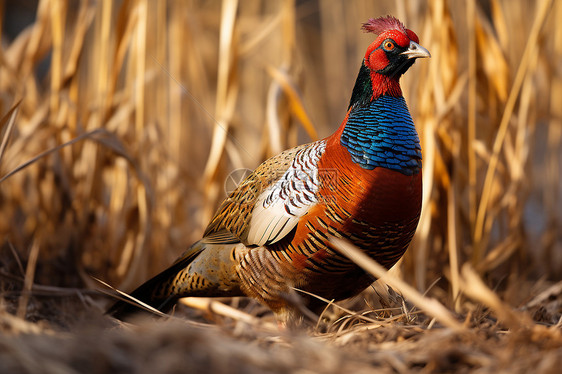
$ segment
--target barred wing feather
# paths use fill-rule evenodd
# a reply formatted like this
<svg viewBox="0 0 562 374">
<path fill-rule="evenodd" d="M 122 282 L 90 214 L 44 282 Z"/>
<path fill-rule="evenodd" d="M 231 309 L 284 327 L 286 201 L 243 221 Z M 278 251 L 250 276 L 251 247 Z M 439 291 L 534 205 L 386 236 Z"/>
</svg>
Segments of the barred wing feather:
<svg viewBox="0 0 562 374">
<path fill-rule="evenodd" d="M 280 240 L 293 230 L 299 221 L 318 201 L 317 194 L 319 187 L 319 175 L 317 165 L 325 149 L 325 141 L 318 141 L 285 152 L 265 162 L 241 184 L 221 206 L 205 232 L 205 237 L 212 234 L 225 229 L 237 237 L 246 245 L 253 245 L 260 246 L 274 243 Z"/>
</svg>

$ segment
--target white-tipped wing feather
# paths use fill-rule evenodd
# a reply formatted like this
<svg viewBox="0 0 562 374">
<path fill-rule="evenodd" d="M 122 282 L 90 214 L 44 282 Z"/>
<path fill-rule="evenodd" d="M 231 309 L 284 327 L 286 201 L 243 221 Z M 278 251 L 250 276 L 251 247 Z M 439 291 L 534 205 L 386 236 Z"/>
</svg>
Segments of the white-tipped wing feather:
<svg viewBox="0 0 562 374">
<path fill-rule="evenodd" d="M 286 236 L 297 224 L 300 218 L 307 214 L 311 207 L 318 203 L 317 193 L 320 185 L 318 163 L 325 149 L 325 141 L 318 141 L 300 150 L 296 153 L 291 165 L 284 173 L 277 182 L 267 188 L 259 194 L 252 212 L 248 233 L 246 240 L 249 244 L 257 245 L 272 244 Z"/>
</svg>

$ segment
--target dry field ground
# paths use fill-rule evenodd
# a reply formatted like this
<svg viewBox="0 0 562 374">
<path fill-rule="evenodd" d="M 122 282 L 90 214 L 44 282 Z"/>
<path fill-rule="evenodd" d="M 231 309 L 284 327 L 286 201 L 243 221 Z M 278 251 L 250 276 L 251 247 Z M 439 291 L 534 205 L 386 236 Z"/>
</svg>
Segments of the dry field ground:
<svg viewBox="0 0 562 374">
<path fill-rule="evenodd" d="M 216 1 L 120 1 L 0 1 L 1 42 L 0 69 L 0 373 L 27 373 L 324 372 L 462 372 L 559 373 L 562 366 L 562 6 L 561 0 L 399 1 L 230 0 Z M 388 273 L 341 244 L 362 266 L 383 279 L 355 299 L 328 305 L 323 314 L 295 331 L 279 331 L 267 309 L 249 300 L 185 299 L 170 319 L 150 318 L 123 325 L 102 315 L 110 300 L 98 278 L 125 292 L 170 264 L 188 245 L 199 238 L 215 207 L 237 180 L 228 177 L 235 170 L 255 167 L 264 159 L 289 147 L 331 134 L 343 118 L 364 50 L 373 38 L 359 29 L 367 18 L 393 13 L 418 34 L 422 45 L 431 50 L 432 59 L 419 61 L 402 80 L 402 87 L 421 137 L 424 156 L 424 208 L 416 236 L 404 259 Z"/>
</svg>

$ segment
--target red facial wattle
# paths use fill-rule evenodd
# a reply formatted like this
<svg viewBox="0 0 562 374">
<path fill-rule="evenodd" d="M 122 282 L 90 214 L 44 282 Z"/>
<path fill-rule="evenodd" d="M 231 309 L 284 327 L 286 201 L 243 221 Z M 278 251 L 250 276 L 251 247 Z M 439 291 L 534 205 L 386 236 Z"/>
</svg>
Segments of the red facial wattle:
<svg viewBox="0 0 562 374">
<path fill-rule="evenodd" d="M 398 47 L 404 48 L 408 48 L 411 41 L 419 44 L 419 38 L 413 31 L 406 29 L 406 34 L 400 30 L 393 30 L 395 29 L 382 32 L 367 49 L 364 60 L 367 67 L 374 71 L 378 71 L 383 69 L 388 66 L 389 61 L 384 48 L 382 48 L 382 44 L 389 40 Z"/>
</svg>

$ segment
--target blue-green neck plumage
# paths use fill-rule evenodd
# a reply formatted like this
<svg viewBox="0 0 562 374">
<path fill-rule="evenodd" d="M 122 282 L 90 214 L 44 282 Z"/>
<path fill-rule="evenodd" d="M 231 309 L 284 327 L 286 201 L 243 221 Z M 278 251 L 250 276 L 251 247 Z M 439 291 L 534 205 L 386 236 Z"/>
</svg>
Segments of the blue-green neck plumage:
<svg viewBox="0 0 562 374">
<path fill-rule="evenodd" d="M 373 169 L 377 167 L 382 167 L 409 175 L 417 174 L 421 169 L 421 149 L 418 135 L 403 97 L 398 97 L 383 95 L 371 101 L 366 105 L 353 107 L 350 112 L 339 142 L 349 151 L 353 161 L 365 169 Z"/>
</svg>

